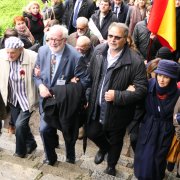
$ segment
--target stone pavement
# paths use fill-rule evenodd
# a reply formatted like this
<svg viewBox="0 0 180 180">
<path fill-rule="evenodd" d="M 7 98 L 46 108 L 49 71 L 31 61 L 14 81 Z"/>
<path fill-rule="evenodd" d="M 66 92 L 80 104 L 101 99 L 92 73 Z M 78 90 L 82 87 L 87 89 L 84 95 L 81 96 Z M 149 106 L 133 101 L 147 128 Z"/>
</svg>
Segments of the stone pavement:
<svg viewBox="0 0 180 180">
<path fill-rule="evenodd" d="M 136 180 L 133 173 L 133 157 L 126 157 L 133 154 L 129 149 L 129 141 L 127 136 L 125 140 L 122 154 L 118 163 L 117 167 L 117 173 L 116 177 L 111 176 L 103 173 L 103 172 L 106 167 L 106 161 L 99 165 L 94 165 L 94 157 L 96 153 L 97 149 L 94 144 L 90 141 L 87 142 L 87 149 L 85 154 L 83 153 L 82 142 L 78 140 L 76 146 L 76 165 L 70 164 L 65 162 L 65 148 L 62 136 L 59 131 L 60 141 L 60 149 L 56 149 L 58 156 L 58 162 L 53 166 L 44 165 L 42 162 L 44 157 L 42 143 L 38 132 L 39 118 L 36 112 L 31 119 L 30 124 L 34 134 L 38 145 L 37 149 L 30 155 L 23 159 L 13 156 L 15 148 L 15 135 L 8 136 L 7 129 L 4 128 L 1 136 L 0 137 L 0 180 Z M 175 180 L 175 173 L 167 173 L 166 180 Z"/>
</svg>

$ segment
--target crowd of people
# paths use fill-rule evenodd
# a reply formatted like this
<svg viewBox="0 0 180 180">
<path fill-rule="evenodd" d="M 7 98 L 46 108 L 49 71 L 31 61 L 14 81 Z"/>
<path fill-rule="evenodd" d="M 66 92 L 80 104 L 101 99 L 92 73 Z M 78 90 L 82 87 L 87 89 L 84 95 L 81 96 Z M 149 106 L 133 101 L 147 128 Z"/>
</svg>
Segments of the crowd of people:
<svg viewBox="0 0 180 180">
<path fill-rule="evenodd" d="M 123 147 L 124 135 L 128 132 L 134 153 L 134 174 L 140 180 L 162 180 L 165 176 L 165 169 L 172 171 L 177 162 L 177 177 L 180 177 L 180 154 L 173 163 L 167 159 L 174 138 L 180 143 L 180 110 L 179 97 L 180 93 L 178 81 L 180 80 L 180 68 L 179 64 L 180 54 L 180 38 L 179 34 L 180 20 L 180 0 L 176 0 L 177 46 L 176 51 L 172 52 L 167 47 L 163 47 L 156 35 L 149 31 L 147 26 L 153 3 L 147 0 L 132 0 L 128 1 L 118 0 L 102 0 L 98 1 L 86 0 L 64 0 L 51 0 L 51 7 L 46 0 L 42 11 L 38 2 L 33 1 L 28 4 L 20 16 L 15 15 L 12 20 L 14 27 L 6 30 L 0 42 L 0 122 L 10 114 L 8 132 L 14 134 L 16 138 L 16 146 L 14 156 L 21 158 L 25 158 L 35 150 L 38 146 L 30 129 L 29 122 L 33 111 L 37 110 L 36 105 L 39 104 L 40 121 L 39 130 L 43 144 L 45 157 L 42 163 L 53 166 L 57 161 L 56 148 L 60 148 L 58 130 L 62 132 L 65 145 L 66 162 L 76 164 L 76 154 L 75 147 L 76 141 L 84 136 L 88 137 L 98 148 L 93 162 L 98 165 L 103 162 L 106 156 L 107 167 L 103 172 L 116 177 L 116 167 Z M 176 148 L 177 155 L 180 151 L 180 145 Z M 0 130 L 3 124 L 0 123 Z"/>
</svg>

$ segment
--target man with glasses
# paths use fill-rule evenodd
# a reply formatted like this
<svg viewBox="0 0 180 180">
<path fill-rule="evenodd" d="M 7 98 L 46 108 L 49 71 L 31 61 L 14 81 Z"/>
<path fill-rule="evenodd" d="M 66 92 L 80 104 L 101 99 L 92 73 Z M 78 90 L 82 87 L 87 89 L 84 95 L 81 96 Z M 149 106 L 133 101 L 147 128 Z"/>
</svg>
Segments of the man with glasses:
<svg viewBox="0 0 180 180">
<path fill-rule="evenodd" d="M 127 42 L 128 28 L 125 24 L 113 22 L 108 29 L 108 34 L 107 43 L 101 44 L 96 47 L 92 56 L 89 70 L 92 78 L 92 86 L 89 100 L 89 114 L 87 126 L 87 136 L 98 146 L 99 150 L 96 155 L 94 160 L 95 164 L 99 164 L 103 161 L 106 154 L 107 154 L 107 167 L 104 172 L 110 175 L 116 176 L 116 171 L 115 167 L 119 159 L 123 144 L 123 139 L 128 125 L 133 119 L 136 103 L 140 100 L 145 97 L 147 90 L 147 82 L 145 66 L 140 56 L 133 50 L 129 48 Z"/>
<path fill-rule="evenodd" d="M 39 90 L 40 98 L 40 113 L 41 117 L 40 122 L 40 134 L 43 142 L 45 153 L 45 158 L 44 163 L 50 165 L 54 165 L 57 160 L 57 155 L 55 149 L 58 144 L 57 128 L 49 125 L 45 120 L 45 113 L 42 108 L 43 99 L 51 98 L 51 99 L 55 98 L 55 101 L 59 101 L 58 97 L 53 95 L 51 91 L 55 86 L 59 88 L 58 92 L 63 90 L 61 89 L 65 89 L 67 84 L 69 84 L 71 80 L 74 76 L 78 78 L 83 86 L 86 86 L 82 81 L 81 77 L 84 77 L 84 72 L 83 68 L 80 64 L 82 60 L 81 56 L 76 50 L 76 49 L 65 43 L 68 35 L 68 30 L 63 26 L 59 25 L 55 25 L 51 27 L 47 37 L 47 45 L 43 46 L 39 49 L 38 56 L 36 63 L 36 68 L 37 66 L 40 71 L 39 75 L 35 73 L 34 77 L 35 83 Z M 66 162 L 75 164 L 75 144 L 77 139 L 78 133 L 78 120 L 76 116 L 78 113 L 68 121 L 70 122 L 65 122 L 67 126 L 64 129 L 64 124 L 60 123 L 62 133 L 65 141 L 66 151 Z M 63 106 L 64 109 L 67 108 L 67 111 L 71 110 L 74 102 L 68 102 L 72 105 L 70 108 L 67 104 L 67 107 Z M 56 114 L 55 113 L 48 119 L 53 121 Z M 60 116 L 64 116 L 67 112 L 62 112 L 65 114 L 60 114 L 60 111 L 58 110 Z M 63 96 L 68 92 L 65 92 L 61 95 Z M 74 98 L 71 96 L 70 101 Z M 59 118 L 58 120 L 58 126 Z"/>
<path fill-rule="evenodd" d="M 69 44 L 75 47 L 76 45 L 76 44 L 78 37 L 83 36 L 88 36 L 86 37 L 90 38 L 92 45 L 93 46 L 95 47 L 96 46 L 99 44 L 99 40 L 98 40 L 97 36 L 94 35 L 90 30 L 88 26 L 88 19 L 84 17 L 79 17 L 76 22 L 77 26 L 77 31 L 69 35 L 69 36 L 67 40 L 68 44 Z"/>
</svg>

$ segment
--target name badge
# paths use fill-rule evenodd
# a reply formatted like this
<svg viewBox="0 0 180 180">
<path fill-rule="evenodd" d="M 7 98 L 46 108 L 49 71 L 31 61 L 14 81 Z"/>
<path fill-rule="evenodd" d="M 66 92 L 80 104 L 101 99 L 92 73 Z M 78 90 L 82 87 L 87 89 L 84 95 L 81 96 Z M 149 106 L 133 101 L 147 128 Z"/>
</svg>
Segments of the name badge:
<svg viewBox="0 0 180 180">
<path fill-rule="evenodd" d="M 66 80 L 60 79 L 58 79 L 56 85 L 65 85 Z"/>
</svg>

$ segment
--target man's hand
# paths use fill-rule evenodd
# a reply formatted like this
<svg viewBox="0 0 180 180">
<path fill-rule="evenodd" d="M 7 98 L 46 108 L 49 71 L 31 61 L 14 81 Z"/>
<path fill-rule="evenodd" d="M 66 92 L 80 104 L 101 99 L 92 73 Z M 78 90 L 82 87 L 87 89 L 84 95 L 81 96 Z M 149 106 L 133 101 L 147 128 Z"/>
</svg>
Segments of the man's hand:
<svg viewBox="0 0 180 180">
<path fill-rule="evenodd" d="M 133 85 L 129 85 L 127 89 L 125 90 L 133 92 L 135 91 L 135 86 Z"/>
<path fill-rule="evenodd" d="M 74 76 L 71 80 L 71 82 L 76 83 L 79 81 L 79 78 L 75 77 Z"/>
<path fill-rule="evenodd" d="M 44 98 L 49 97 L 51 97 L 52 96 L 48 89 L 45 85 L 41 84 L 40 83 L 39 88 L 40 96 Z"/>
<path fill-rule="evenodd" d="M 40 70 L 39 66 L 36 66 L 34 69 L 34 75 L 37 77 L 41 76 L 40 75 Z"/>
<path fill-rule="evenodd" d="M 107 102 L 111 102 L 114 101 L 115 95 L 115 90 L 107 90 L 109 91 L 105 92 L 105 99 Z"/>
<path fill-rule="evenodd" d="M 150 39 L 153 39 L 157 36 L 155 34 L 151 33 L 150 35 Z"/>
</svg>

